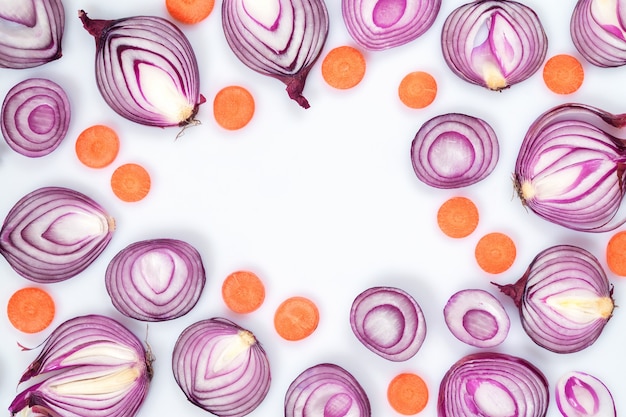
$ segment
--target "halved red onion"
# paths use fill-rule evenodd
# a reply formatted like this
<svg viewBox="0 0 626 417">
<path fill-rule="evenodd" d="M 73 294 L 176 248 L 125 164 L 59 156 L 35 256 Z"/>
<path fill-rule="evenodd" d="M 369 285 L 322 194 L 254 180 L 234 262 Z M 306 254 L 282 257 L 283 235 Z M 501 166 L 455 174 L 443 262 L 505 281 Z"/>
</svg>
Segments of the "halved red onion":
<svg viewBox="0 0 626 417">
<path fill-rule="evenodd" d="M 482 352 L 468 355 L 457 361 L 445 374 L 440 384 L 438 400 L 438 417 L 499 417 L 504 416 L 527 417 L 546 417 L 549 401 L 548 381 L 543 373 L 534 365 L 525 359 L 507 354 L 492 352 Z"/>
<path fill-rule="evenodd" d="M 426 32 L 433 24 L 440 10 L 441 0 L 342 0 L 342 13 L 344 22 L 349 33 L 356 43 L 365 49 L 372 50 L 385 50 L 406 44 L 416 39 Z"/>
<path fill-rule="evenodd" d="M 369 399 L 366 393 L 355 377 L 341 366 L 330 363 L 320 363 L 305 370 L 294 379 L 288 388 L 285 397 L 285 417 L 337 416 L 364 417 L 371 417 L 371 409 Z"/>
<path fill-rule="evenodd" d="M 522 204 L 544 219 L 571 229 L 586 232 L 603 232 L 613 230 L 626 222 L 626 214 L 622 205 L 624 194 L 624 164 L 626 160 L 625 142 L 626 136 L 622 129 L 626 123 L 626 115 L 615 115 L 588 105 L 573 103 L 566 103 L 550 109 L 538 117 L 529 128 L 521 145 L 515 166 L 514 184 Z"/>
<path fill-rule="evenodd" d="M 224 318 L 211 318 L 194 323 L 185 329 L 178 338 L 173 350 L 172 365 L 175 379 L 188 400 L 195 405 L 220 417 L 239 417 L 247 415 L 257 408 L 265 398 L 269 390 L 271 379 L 269 360 L 262 346 L 251 332 Z"/>
<path fill-rule="evenodd" d="M 618 67 L 626 64 L 626 29 L 624 22 L 626 11 L 621 1 L 577 0 L 572 14 L 570 24 L 570 32 L 573 43 L 580 54 L 590 63 L 599 67 Z"/>
<path fill-rule="evenodd" d="M 411 158 L 414 171 L 418 178 L 427 185 L 437 188 L 448 189 L 465 187 L 476 183 L 487 177 L 495 168 L 499 159 L 499 144 L 496 133 L 488 123 L 481 119 L 476 117 L 458 113 L 448 113 L 433 117 L 422 125 L 416 134 L 411 146 Z"/>
<path fill-rule="evenodd" d="M 262 2 L 254 0 L 224 0 L 222 4 L 222 24 L 227 42 L 238 59 L 249 68 L 261 74 L 275 78 L 284 83 L 289 96 L 305 109 L 311 106 L 302 94 L 309 71 L 319 57 L 327 37 L 329 26 L 329 18 L 327 9 L 323 0 L 273 0 Z"/>
<path fill-rule="evenodd" d="M 616 417 L 617 414 L 612 394 L 604 383 L 594 376 L 584 372 L 576 371 L 570 371 L 563 375 L 557 382 L 555 388 L 555 397 L 557 406 L 559 410 L 564 417 L 591 417 L 595 416 L 610 417 Z"/>
<path fill-rule="evenodd" d="M 472 346 L 483 348 L 488 348 L 498 346 L 506 339 L 510 326 L 510 320 L 506 311 L 498 299 L 488 292 L 480 289 L 465 289 L 457 292 L 450 297 L 444 308 L 444 317 L 446 324 L 453 335 L 461 341 Z"/>
<path fill-rule="evenodd" d="M 115 228 L 115 222 L 100 204 L 80 192 L 68 188 L 48 186 L 40 188 L 29 193 L 20 199 L 8 213 L 0 230 L 0 252 L 16 272 L 29 280 L 41 283 L 50 283 L 66 280 L 78 274 L 88 267 L 101 253 L 109 243 Z"/>
<path fill-rule="evenodd" d="M 60 58 L 62 54 L 62 41 L 65 24 L 65 15 L 62 0 L 32 0 L 30 1 L 13 1 L 0 3 L 0 67 L 4 68 L 21 69 L 36 67 Z"/>
<path fill-rule="evenodd" d="M 455 9 L 445 20 L 442 31 L 442 46 L 444 59 L 452 71 L 465 81 L 497 91 L 504 89 L 527 79 L 540 69 L 546 56 L 548 41 L 541 22 L 536 14 L 530 7 L 512 0 L 482 0 L 467 3 Z"/>
<path fill-rule="evenodd" d="M 18 394 L 8 408 L 12 415 L 25 415 L 79 417 L 89 416 L 98 417 L 131 417 L 137 414 L 147 394 L 152 376 L 152 356 L 134 334 L 114 319 L 100 315 L 86 315 L 67 320 L 56 328 L 47 339 L 41 351 L 21 377 L 20 384 L 31 384 Z"/>
<path fill-rule="evenodd" d="M 352 304 L 350 314 L 350 322 L 352 330 L 359 341 L 371 351 L 384 358 L 391 361 L 406 361 L 416 354 L 424 342 L 427 330 L 425 318 L 419 305 L 413 297 L 402 289 L 391 287 L 373 287 L 364 291 L 356 297 Z"/>
<path fill-rule="evenodd" d="M 17 152 L 28 157 L 39 157 L 47 155 L 56 149 L 65 137 L 69 128 L 71 113 L 70 101 L 64 89 L 56 83 L 48 79 L 40 78 L 30 78 L 20 82 L 10 89 L 3 102 L 1 110 L 0 129 L 8 145 Z"/>
<path fill-rule="evenodd" d="M 175 319 L 188 313 L 198 302 L 206 281 L 206 274 L 200 253 L 189 243 L 177 239 L 162 238 L 139 241 L 129 245 L 116 254 L 110 262 L 105 273 L 105 285 L 114 307 L 124 315 L 141 321 L 162 321 Z"/>
<path fill-rule="evenodd" d="M 611 317 L 614 309 L 613 289 L 598 259 L 585 249 L 570 245 L 556 245 L 542 251 L 535 257 L 522 277 L 514 283 L 503 285 L 494 283 L 503 293 L 511 297 L 518 308 L 522 325 L 527 334 L 536 344 L 556 353 L 571 353 L 583 350 L 595 342 Z"/>
<path fill-rule="evenodd" d="M 82 9 L 79 16 L 85 28 L 95 39 L 96 44 L 95 65 L 96 82 L 104 100 L 113 110 L 123 117 L 136 123 L 159 127 L 178 126 L 183 127 L 199 123 L 195 118 L 201 104 L 205 102 L 205 98 L 199 93 L 199 71 L 196 56 L 189 41 L 183 32 L 169 20 L 154 16 L 136 16 L 110 20 L 90 19 Z"/>
</svg>

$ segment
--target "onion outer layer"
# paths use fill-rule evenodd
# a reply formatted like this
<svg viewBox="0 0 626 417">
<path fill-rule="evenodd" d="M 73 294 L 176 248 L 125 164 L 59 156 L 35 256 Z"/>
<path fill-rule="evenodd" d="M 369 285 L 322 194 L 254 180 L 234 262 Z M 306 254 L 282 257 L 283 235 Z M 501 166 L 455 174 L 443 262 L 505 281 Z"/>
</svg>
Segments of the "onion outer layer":
<svg viewBox="0 0 626 417">
<path fill-rule="evenodd" d="M 606 385 L 596 377 L 584 372 L 576 371 L 570 371 L 560 377 L 555 386 L 555 397 L 557 406 L 559 410 L 564 417 L 585 417 L 587 416 L 616 417 L 617 413 L 612 395 Z"/>
</svg>

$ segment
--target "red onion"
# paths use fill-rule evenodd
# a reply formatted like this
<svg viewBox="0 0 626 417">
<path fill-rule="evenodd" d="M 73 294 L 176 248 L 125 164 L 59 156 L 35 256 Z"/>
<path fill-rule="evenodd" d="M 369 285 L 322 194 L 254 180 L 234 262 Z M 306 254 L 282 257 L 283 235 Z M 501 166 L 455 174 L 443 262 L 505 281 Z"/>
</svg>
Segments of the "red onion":
<svg viewBox="0 0 626 417">
<path fill-rule="evenodd" d="M 120 323 L 108 317 L 99 315 L 85 315 L 68 320 L 57 327 L 47 339 L 41 351 L 22 376 L 19 383 L 32 383 L 17 395 L 9 407 L 11 414 L 46 416 L 81 417 L 131 417 L 137 414 L 147 394 L 152 376 L 152 357 L 136 336 Z"/>
<path fill-rule="evenodd" d="M 504 89 L 527 79 L 540 69 L 546 56 L 548 40 L 538 16 L 532 9 L 521 3 L 510 0 L 480 0 L 467 3 L 454 10 L 446 19 L 442 31 L 442 46 L 444 59 L 452 71 L 465 81 L 497 91 Z"/>
<path fill-rule="evenodd" d="M 613 289 L 599 261 L 587 250 L 572 245 L 557 245 L 542 251 L 535 257 L 522 277 L 515 283 L 506 285 L 494 284 L 505 294 L 511 297 L 519 309 L 520 317 L 524 330 L 536 344 L 556 353 L 570 353 L 582 350 L 594 343 L 600 335 L 614 310 Z"/>
<path fill-rule="evenodd" d="M 61 0 L 32 0 L 5 2 L 0 5 L 0 68 L 25 69 L 39 66 L 60 58 L 62 54 L 62 48 L 61 44 L 64 32 L 65 20 L 64 8 Z"/>
<path fill-rule="evenodd" d="M 63 88 L 51 80 L 40 78 L 30 78 L 20 82 L 10 89 L 3 102 L 1 111 L 0 128 L 7 143 L 13 150 L 27 157 L 39 157 L 47 155 L 56 149 L 65 137 L 69 128 L 71 111 L 69 98 Z"/>
<path fill-rule="evenodd" d="M 599 67 L 618 67 L 626 64 L 626 29 L 624 25 L 623 11 L 619 1 L 578 0 L 573 11 L 570 23 L 570 31 L 572 40 L 579 53 L 590 63 Z"/>
<path fill-rule="evenodd" d="M 199 106 L 206 100 L 199 92 L 199 70 L 195 54 L 189 41 L 182 31 L 168 20 L 153 16 L 137 16 L 111 20 L 90 19 L 85 12 L 81 10 L 79 16 L 86 30 L 94 37 L 96 42 L 95 71 L 97 85 L 106 103 L 116 112 L 123 117 L 139 124 L 162 127 L 175 126 L 183 127 L 199 123 L 195 119 Z"/>
<path fill-rule="evenodd" d="M 597 108 L 581 104 L 567 103 L 555 107 L 542 114 L 530 127 L 521 145 L 515 167 L 514 184 L 522 203 L 539 216 L 549 221 L 574 230 L 589 232 L 603 232 L 613 230 L 626 222 L 626 216 L 620 208 L 624 193 L 624 172 L 623 165 L 626 158 L 624 135 L 621 129 L 626 123 L 626 115 L 614 115 Z"/>
<path fill-rule="evenodd" d="M 406 361 L 415 355 L 422 345 L 425 339 L 427 330 L 426 323 L 421 308 L 412 296 L 403 290 L 392 287 L 372 287 L 358 295 L 353 302 L 350 313 L 350 324 L 355 335 L 362 344 L 373 352 L 390 361 Z"/>
<path fill-rule="evenodd" d="M 318 58 L 326 41 L 329 27 L 328 11 L 323 0 L 274 0 L 270 2 L 258 2 L 246 0 L 224 0 L 222 4 L 222 23 L 227 43 L 240 61 L 251 69 L 261 74 L 275 78 L 284 83 L 289 97 L 305 108 L 309 107 L 308 101 L 302 94 L 309 71 Z"/>
<path fill-rule="evenodd" d="M 43 187 L 29 193 L 20 199 L 8 213 L 0 230 L 0 252 L 16 272 L 29 280 L 42 283 L 50 283 L 66 280 L 82 272 L 97 258 L 110 242 L 115 226 L 114 221 L 100 205 L 89 197 L 77 191 L 61 187 Z"/>
<path fill-rule="evenodd" d="M 105 284 L 112 302 L 116 309 L 126 316 L 143 321 L 163 321 L 178 318 L 188 313 L 198 302 L 206 281 L 205 269 L 199 252 L 189 243 L 175 239 L 162 238 L 140 241 L 129 245 L 116 254 L 107 267 L 105 275 Z"/>
<path fill-rule="evenodd" d="M 444 308 L 444 317 L 446 324 L 453 335 L 461 341 L 475 347 L 486 348 L 498 346 L 506 339 L 510 326 L 510 319 L 501 303 L 489 292 L 478 289 L 466 289 L 458 292 L 451 296 Z"/>
<path fill-rule="evenodd" d="M 343 368 L 335 364 L 329 363 L 322 363 L 313 366 L 302 372 L 289 386 L 285 396 L 285 417 L 341 416 L 360 417 L 371 417 L 371 408 L 367 394 L 353 375 Z"/>
<path fill-rule="evenodd" d="M 482 352 L 465 356 L 455 363 L 445 374 L 440 384 L 438 402 L 438 417 L 472 417 L 476 416 L 487 417 L 514 416 L 519 417 L 546 417 L 549 400 L 548 382 L 544 374 L 530 362 L 522 358 L 506 354 L 493 352 Z"/>
<path fill-rule="evenodd" d="M 172 363 L 175 380 L 191 403 L 220 417 L 241 417 L 250 413 L 260 405 L 269 390 L 271 379 L 268 357 L 253 333 L 224 318 L 211 318 L 194 323 L 185 329 L 179 337 L 174 347 Z"/>
<path fill-rule="evenodd" d="M 591 417 L 595 416 L 610 417 L 616 417 L 617 414 L 613 398 L 608 388 L 597 378 L 587 373 L 576 371 L 572 371 L 563 375 L 557 382 L 555 387 L 556 401 L 559 410 L 564 417 Z"/>
<path fill-rule="evenodd" d="M 385 50 L 406 44 L 416 39 L 426 32 L 433 24 L 440 10 L 441 0 L 342 0 L 342 14 L 347 30 L 356 43 L 365 49 L 372 50 Z"/>
<path fill-rule="evenodd" d="M 426 122 L 421 126 L 412 142 L 411 149 L 411 157 L 413 168 L 419 180 L 430 186 L 443 189 L 461 188 L 474 184 L 484 179 L 494 170 L 499 158 L 499 145 L 496 134 L 488 123 L 481 119 L 468 115 L 456 113 L 449 113 L 434 117 Z"/>
</svg>

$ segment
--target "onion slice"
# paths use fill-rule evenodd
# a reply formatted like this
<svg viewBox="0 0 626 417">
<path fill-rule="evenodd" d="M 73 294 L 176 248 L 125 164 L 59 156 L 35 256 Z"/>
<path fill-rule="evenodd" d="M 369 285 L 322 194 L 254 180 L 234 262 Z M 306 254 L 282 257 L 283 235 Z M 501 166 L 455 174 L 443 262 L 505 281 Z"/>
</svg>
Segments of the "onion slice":
<svg viewBox="0 0 626 417">
<path fill-rule="evenodd" d="M 490 125 L 482 119 L 469 115 L 457 113 L 448 113 L 433 117 L 422 125 L 414 137 L 411 147 L 411 158 L 414 171 L 419 180 L 432 187 L 444 189 L 451 189 L 465 187 L 476 183 L 487 177 L 495 168 L 499 159 L 499 143 L 496 134 Z"/>
<path fill-rule="evenodd" d="M 544 374 L 534 365 L 525 359 L 507 354 L 492 352 L 481 352 L 468 355 L 457 361 L 445 374 L 440 384 L 438 400 L 438 417 L 472 417 L 478 415 L 484 417 L 515 416 L 520 417 L 546 417 L 549 400 L 548 382 Z"/>
<path fill-rule="evenodd" d="M 32 383 L 17 395 L 9 407 L 11 414 L 47 416 L 82 417 L 86 416 L 101 417 L 131 417 L 136 415 L 146 397 L 152 376 L 152 355 L 144 347 L 137 337 L 116 320 L 100 315 L 85 315 L 68 320 L 57 327 L 47 339 L 41 351 L 22 376 L 19 383 Z"/>
<path fill-rule="evenodd" d="M 115 226 L 113 219 L 100 204 L 78 191 L 62 187 L 43 187 L 29 193 L 20 199 L 8 213 L 0 230 L 0 252 L 16 272 L 25 278 L 35 282 L 48 283 L 63 281 L 75 276 L 84 270 L 97 258 L 110 242 Z"/>
<path fill-rule="evenodd" d="M 65 25 L 65 14 L 63 5 L 61 0 L 32 0 L 28 1 L 13 1 L 0 3 L 0 68 L 23 69 L 36 67 L 50 62 L 60 58 L 62 54 L 62 41 Z"/>
<path fill-rule="evenodd" d="M 198 302 L 206 281 L 206 275 L 201 256 L 197 250 L 187 242 L 169 238 L 160 238 L 141 241 L 130 244 L 115 255 L 108 265 L 105 275 L 105 283 L 107 291 L 115 308 L 126 316 L 143 321 L 162 321 L 175 319 L 188 313 Z"/>
<path fill-rule="evenodd" d="M 288 388 L 285 397 L 285 417 L 336 416 L 365 417 L 371 416 L 371 408 L 367 394 L 353 375 L 338 365 L 330 363 L 320 363 L 305 370 L 294 379 Z"/>
<path fill-rule="evenodd" d="M 444 59 L 451 70 L 464 81 L 497 91 L 502 90 L 527 79 L 540 69 L 546 56 L 548 40 L 541 22 L 536 14 L 530 7 L 512 0 L 483 0 L 469 2 L 455 9 L 446 19 L 443 26 L 441 39 Z"/>
<path fill-rule="evenodd" d="M 555 388 L 555 393 L 556 403 L 559 410 L 564 417 L 582 417 L 589 416 L 616 417 L 617 414 L 612 394 L 604 383 L 594 376 L 584 372 L 576 371 L 570 371 L 563 375 L 557 382 Z"/>
<path fill-rule="evenodd" d="M 328 35 L 329 23 L 328 11 L 323 0 L 270 0 L 262 2 L 251 0 L 224 0 L 222 4 L 222 25 L 227 43 L 238 59 L 249 68 L 261 74 L 277 79 L 285 84 L 288 96 L 304 108 L 310 108 L 309 102 L 303 95 L 306 79 L 311 68 L 319 57 Z"/>
<path fill-rule="evenodd" d="M 263 348 L 252 333 L 229 320 L 222 318 L 211 318 L 194 323 L 185 329 L 178 338 L 173 351 L 172 364 L 175 380 L 190 402 L 207 411 L 221 417 L 241 417 L 250 413 L 259 406 L 268 393 L 271 380 L 269 360 Z"/>
<path fill-rule="evenodd" d="M 465 289 L 457 292 L 450 297 L 444 308 L 444 317 L 446 324 L 453 335 L 461 341 L 472 346 L 483 348 L 488 348 L 498 346 L 506 339 L 510 326 L 509 316 L 499 300 L 487 291 L 478 289 Z"/>
<path fill-rule="evenodd" d="M 441 5 L 441 0 L 342 0 L 342 14 L 345 25 L 350 35 L 356 43 L 365 49 L 376 51 L 389 49 L 409 43 L 424 34 L 433 24 L 439 12 Z"/>
<path fill-rule="evenodd" d="M 350 316 L 351 327 L 358 340 L 371 351 L 384 358 L 391 361 L 405 361 L 417 354 L 425 339 L 427 330 L 425 318 L 419 305 L 413 297 L 402 289 L 391 287 L 373 287 L 364 291 L 355 298 L 351 307 Z"/>
<path fill-rule="evenodd" d="M 0 129 L 8 145 L 15 151 L 22 155 L 29 157 L 41 157 L 47 155 L 56 149 L 65 137 L 69 128 L 71 113 L 70 101 L 64 89 L 56 83 L 48 79 L 40 78 L 30 78 L 20 82 L 10 89 L 3 102 L 1 110 Z"/>
<path fill-rule="evenodd" d="M 518 308 L 522 325 L 528 335 L 536 344 L 556 353 L 572 353 L 582 350 L 595 343 L 614 311 L 613 289 L 598 259 L 585 249 L 570 245 L 556 245 L 542 251 L 533 259 L 524 275 L 516 283 L 503 285 L 494 283 L 503 293 L 511 297 Z"/>
</svg>

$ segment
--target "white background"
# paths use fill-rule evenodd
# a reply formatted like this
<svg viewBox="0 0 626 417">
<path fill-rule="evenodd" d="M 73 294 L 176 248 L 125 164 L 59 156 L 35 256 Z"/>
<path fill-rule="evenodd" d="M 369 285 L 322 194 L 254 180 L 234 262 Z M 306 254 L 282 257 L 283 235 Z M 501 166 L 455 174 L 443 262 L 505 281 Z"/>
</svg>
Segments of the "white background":
<svg viewBox="0 0 626 417">
<path fill-rule="evenodd" d="M 410 44 L 384 52 L 366 52 L 367 72 L 363 82 L 350 91 L 333 90 L 324 83 L 317 64 L 311 72 L 304 92 L 312 107 L 306 111 L 288 98 L 281 82 L 256 74 L 242 65 L 229 50 L 221 30 L 219 1 L 210 17 L 196 26 L 182 26 L 197 52 L 201 74 L 201 92 L 208 98 L 197 116 L 203 122 L 175 140 L 178 130 L 139 126 L 122 119 L 105 105 L 96 88 L 93 71 L 94 40 L 81 26 L 76 10 L 85 9 L 92 18 L 116 18 L 145 14 L 167 17 L 163 0 L 108 1 L 64 0 L 67 21 L 61 60 L 30 70 L 0 70 L 0 97 L 22 78 L 48 77 L 66 88 L 72 102 L 72 119 L 67 138 L 53 154 L 34 160 L 16 154 L 4 142 L 0 143 L 0 218 L 4 216 L 21 196 L 41 186 L 56 185 L 78 189 L 103 204 L 119 225 L 109 246 L 95 263 L 79 276 L 47 287 L 57 302 L 57 315 L 51 328 L 37 335 L 25 335 L 15 330 L 0 313 L 0 408 L 9 407 L 21 373 L 35 357 L 38 351 L 21 351 L 17 343 L 36 348 L 56 325 L 79 314 L 100 313 L 117 318 L 143 339 L 146 325 L 123 317 L 113 309 L 105 290 L 103 276 L 108 261 L 127 244 L 147 238 L 172 237 L 188 241 L 201 251 L 207 271 L 207 286 L 197 307 L 182 319 L 149 325 L 149 341 L 156 356 L 155 377 L 139 416 L 166 415 L 204 416 L 208 413 L 188 403 L 171 375 L 171 352 L 178 334 L 195 320 L 224 315 L 253 331 L 268 353 L 274 378 L 267 398 L 251 416 L 282 416 L 284 394 L 291 381 L 305 368 L 321 362 L 334 362 L 354 374 L 370 396 L 373 416 L 396 416 L 386 401 L 386 385 L 398 372 L 409 371 L 422 375 L 430 388 L 430 402 L 421 415 L 435 416 L 439 381 L 451 364 L 474 349 L 456 340 L 446 329 L 441 312 L 450 294 L 464 288 L 484 288 L 496 293 L 489 281 L 515 282 L 538 251 L 559 243 L 581 245 L 604 262 L 604 250 L 611 233 L 589 234 L 574 232 L 545 222 L 523 208 L 513 191 L 511 178 L 517 151 L 528 126 L 540 113 L 557 104 L 572 101 L 594 105 L 614 113 L 626 112 L 626 68 L 599 69 L 585 63 L 586 81 L 577 93 L 564 97 L 549 92 L 539 74 L 499 94 L 467 83 L 452 74 L 441 57 L 440 34 L 445 17 L 462 1 L 444 1 L 435 25 L 423 36 Z M 496 170 L 481 183 L 459 190 L 436 190 L 417 181 L 409 157 L 410 144 L 421 124 L 435 115 L 458 111 L 485 119 L 497 132 L 502 152 Z M 412 294 L 421 305 L 429 327 L 426 342 L 414 358 L 404 363 L 390 363 L 362 347 L 351 332 L 347 315 L 355 295 L 375 284 L 398 286 Z M 539 367 L 549 379 L 551 396 L 556 379 L 569 370 L 587 371 L 602 379 L 613 391 L 619 413 L 626 413 L 624 344 L 626 281 L 609 273 L 618 309 L 595 345 L 577 354 L 558 355 L 537 347 L 523 332 L 513 302 L 500 296 L 513 320 L 509 338 L 496 350 L 524 357 Z M 317 302 L 322 318 L 313 336 L 298 342 L 282 341 L 271 326 L 274 310 L 283 299 L 293 295 L 307 295 Z M 83 129 L 98 122 L 114 127 L 121 138 L 121 153 L 111 166 L 97 171 L 80 165 L 74 154 L 74 140 Z M 254 270 L 266 283 L 267 297 L 262 308 L 246 316 L 229 313 L 220 296 L 223 277 L 238 269 Z M 212 99 L 220 88 L 235 83 L 252 91 L 257 104 L 254 120 L 241 131 L 223 131 L 212 118 Z M 435 213 L 442 202 L 455 195 L 466 195 L 477 203 L 481 217 L 478 229 L 466 239 L 447 239 L 436 227 Z M 497 276 L 484 273 L 476 266 L 472 251 L 480 236 L 497 230 L 513 236 L 519 253 L 511 269 Z M 536 10 L 549 38 L 548 57 L 558 53 L 576 53 L 569 36 L 569 17 L 575 1 L 533 1 L 524 2 Z M 151 172 L 153 187 L 146 200 L 131 204 L 117 201 L 107 184 L 114 168 L 126 162 L 140 162 Z M 440 91 L 433 105 L 421 110 L 406 109 L 397 99 L 397 86 L 404 75 L 419 69 L 435 75 Z M 332 25 L 323 55 L 333 47 L 353 43 L 343 25 L 338 0 L 327 1 Z M 33 284 L 20 277 L 0 259 L 0 305 L 4 306 L 14 290 Z M 553 398 L 547 415 L 559 416 Z"/>
</svg>

